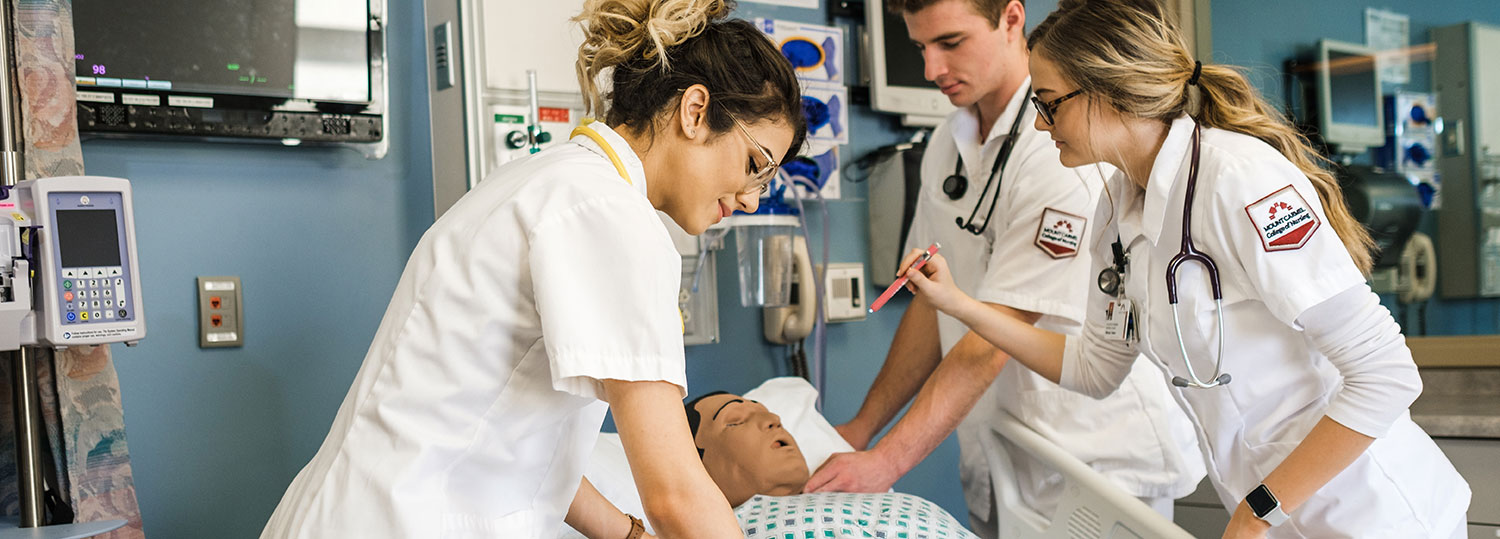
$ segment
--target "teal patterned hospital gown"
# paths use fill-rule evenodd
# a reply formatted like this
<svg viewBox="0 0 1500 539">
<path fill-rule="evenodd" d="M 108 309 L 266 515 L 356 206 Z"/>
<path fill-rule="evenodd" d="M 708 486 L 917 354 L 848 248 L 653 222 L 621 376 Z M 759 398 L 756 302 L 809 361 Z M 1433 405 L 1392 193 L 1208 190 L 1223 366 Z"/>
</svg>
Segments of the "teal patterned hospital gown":
<svg viewBox="0 0 1500 539">
<path fill-rule="evenodd" d="M 976 535 L 966 529 L 948 513 L 936 505 L 918 496 L 895 493 L 819 493 L 785 497 L 755 496 L 734 510 L 747 539 L 815 539 L 838 538 L 927 539 L 977 539 Z"/>
</svg>

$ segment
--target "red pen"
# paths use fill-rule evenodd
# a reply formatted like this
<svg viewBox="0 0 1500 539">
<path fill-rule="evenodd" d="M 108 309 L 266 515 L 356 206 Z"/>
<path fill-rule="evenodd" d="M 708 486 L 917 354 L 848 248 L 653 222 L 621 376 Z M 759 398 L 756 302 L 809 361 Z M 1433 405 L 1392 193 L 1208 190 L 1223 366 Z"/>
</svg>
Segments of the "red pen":
<svg viewBox="0 0 1500 539">
<path fill-rule="evenodd" d="M 904 273 L 877 298 L 867 311 L 872 314 L 876 312 L 900 290 L 908 281 L 906 274 Z M 937 254 L 940 247 L 939 243 L 933 243 L 919 259 L 917 259 L 907 271 L 914 270 L 919 270 L 933 255 Z"/>
</svg>

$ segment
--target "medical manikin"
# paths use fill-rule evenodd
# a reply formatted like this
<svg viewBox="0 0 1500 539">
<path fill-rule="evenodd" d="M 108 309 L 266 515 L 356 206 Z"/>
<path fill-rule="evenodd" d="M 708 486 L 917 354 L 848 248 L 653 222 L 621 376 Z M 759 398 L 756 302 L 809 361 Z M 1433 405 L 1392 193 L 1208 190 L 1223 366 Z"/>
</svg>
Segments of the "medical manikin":
<svg viewBox="0 0 1500 539">
<path fill-rule="evenodd" d="M 795 438 L 782 427 L 780 418 L 760 403 L 727 393 L 711 393 L 688 403 L 686 412 L 705 468 L 731 504 L 747 538 L 781 537 L 790 532 L 800 537 L 809 532 L 820 538 L 831 532 L 838 536 L 899 537 L 899 533 L 923 529 L 929 538 L 972 539 L 976 537 L 936 504 L 913 495 L 894 493 L 802 493 L 810 472 Z"/>
</svg>

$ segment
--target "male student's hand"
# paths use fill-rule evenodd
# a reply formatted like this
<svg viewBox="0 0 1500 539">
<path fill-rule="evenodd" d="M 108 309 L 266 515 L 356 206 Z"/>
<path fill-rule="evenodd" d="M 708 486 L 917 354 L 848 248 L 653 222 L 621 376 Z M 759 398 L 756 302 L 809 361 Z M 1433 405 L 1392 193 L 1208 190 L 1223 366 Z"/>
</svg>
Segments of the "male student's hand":
<svg viewBox="0 0 1500 539">
<path fill-rule="evenodd" d="M 859 451 L 851 453 L 838 453 L 831 456 L 810 478 L 804 490 L 808 493 L 827 492 L 855 492 L 880 493 L 889 491 L 893 485 L 903 474 L 896 466 L 882 455 L 874 451 Z"/>
<path fill-rule="evenodd" d="M 870 437 L 869 435 L 864 434 L 864 430 L 857 427 L 851 422 L 838 425 L 834 427 L 841 437 L 856 450 L 863 450 L 868 448 Z"/>
</svg>

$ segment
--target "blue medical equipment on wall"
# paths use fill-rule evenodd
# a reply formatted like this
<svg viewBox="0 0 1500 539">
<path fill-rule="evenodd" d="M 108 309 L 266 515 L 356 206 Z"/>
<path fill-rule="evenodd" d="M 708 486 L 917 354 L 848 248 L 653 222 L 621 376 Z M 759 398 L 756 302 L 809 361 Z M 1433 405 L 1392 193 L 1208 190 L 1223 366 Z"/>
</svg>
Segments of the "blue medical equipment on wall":
<svg viewBox="0 0 1500 539">
<path fill-rule="evenodd" d="M 800 155 L 790 160 L 782 166 L 782 170 L 792 177 L 800 177 L 809 180 L 820 189 L 824 187 L 837 169 L 838 163 L 835 149 L 830 148 L 826 151 L 813 156 Z"/>
<path fill-rule="evenodd" d="M 781 52 L 792 64 L 796 70 L 800 73 L 822 69 L 828 80 L 836 80 L 839 74 L 836 62 L 828 60 L 837 56 L 837 45 L 833 36 L 828 36 L 819 44 L 810 39 L 803 37 L 792 37 L 781 42 L 780 47 Z"/>
<path fill-rule="evenodd" d="M 844 105 L 837 94 L 827 98 L 826 102 L 818 97 L 803 95 L 802 100 L 803 111 L 807 122 L 809 133 L 834 138 L 841 137 L 844 133 L 843 118 L 840 114 Z M 827 133 L 821 132 L 826 126 L 831 131 Z"/>
</svg>

